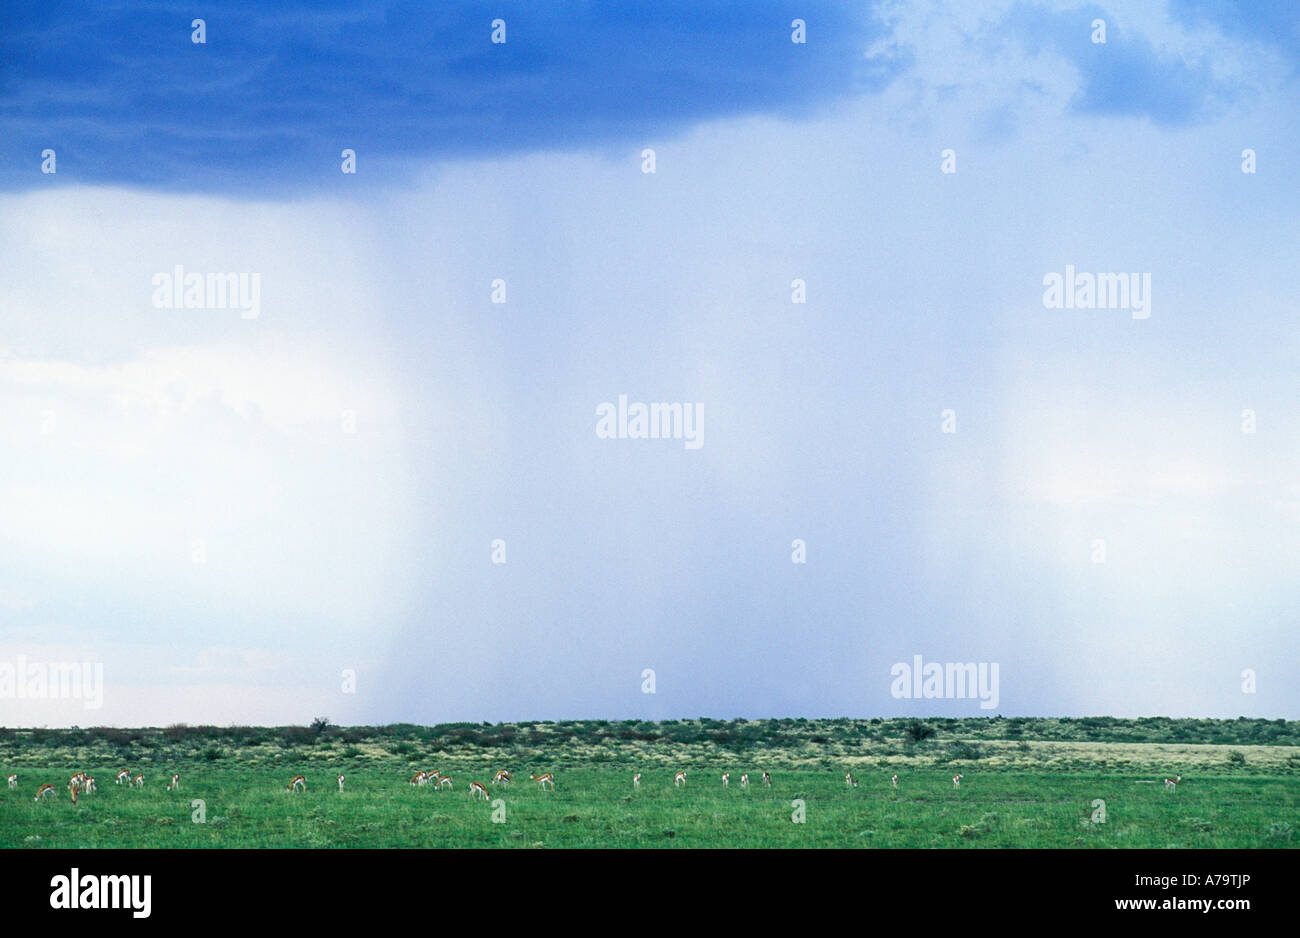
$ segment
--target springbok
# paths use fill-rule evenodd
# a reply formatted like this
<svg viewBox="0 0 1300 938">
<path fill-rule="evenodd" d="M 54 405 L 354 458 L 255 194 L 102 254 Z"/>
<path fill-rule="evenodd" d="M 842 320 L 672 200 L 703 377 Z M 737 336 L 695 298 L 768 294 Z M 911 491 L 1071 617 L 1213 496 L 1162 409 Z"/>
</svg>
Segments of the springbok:
<svg viewBox="0 0 1300 938">
<path fill-rule="evenodd" d="M 851 788 L 857 787 L 857 781 L 853 777 L 851 773 L 846 773 L 845 777 L 846 785 Z"/>
<path fill-rule="evenodd" d="M 136 775 L 131 783 L 134 787 L 142 789 L 144 785 L 145 779 L 144 775 L 141 773 Z"/>
<path fill-rule="evenodd" d="M 749 784 L 749 773 L 743 773 L 741 777 L 740 782 L 742 788 L 747 788 Z"/>
<path fill-rule="evenodd" d="M 55 790 L 53 784 L 43 784 L 37 792 L 35 800 L 38 802 L 45 798 L 46 798 L 55 794 Z"/>
<path fill-rule="evenodd" d="M 1177 786 L 1181 781 L 1181 777 L 1180 775 L 1173 778 L 1164 778 L 1164 784 L 1167 790 L 1175 790 Z"/>
<path fill-rule="evenodd" d="M 503 769 L 498 771 L 494 776 L 492 780 L 492 785 L 503 785 L 508 787 L 511 780 L 511 777 L 509 771 Z"/>
<path fill-rule="evenodd" d="M 639 773 L 635 773 L 632 780 L 634 789 L 639 789 L 641 777 L 641 773 L 637 772 Z"/>
<path fill-rule="evenodd" d="M 82 788 L 88 793 L 97 792 L 97 785 L 94 778 L 90 776 L 86 776 Z"/>
<path fill-rule="evenodd" d="M 482 796 L 483 800 L 488 800 L 489 797 L 487 789 L 482 783 L 475 781 L 470 783 L 469 788 L 470 798 L 476 798 Z"/>
<path fill-rule="evenodd" d="M 549 784 L 554 791 L 555 784 L 552 773 L 545 773 L 544 775 L 538 776 L 530 774 L 530 779 L 537 782 L 538 782 L 540 790 L 545 790 L 546 785 Z"/>
<path fill-rule="evenodd" d="M 169 783 L 166 787 L 166 790 L 170 791 L 179 789 L 179 780 L 180 776 L 179 773 L 174 773 Z"/>
<path fill-rule="evenodd" d="M 686 775 L 685 771 L 680 771 L 675 774 L 674 783 L 674 787 L 683 787 L 686 783 Z"/>
<path fill-rule="evenodd" d="M 13 789 L 17 787 L 18 779 L 17 774 L 8 774 L 8 788 Z"/>
<path fill-rule="evenodd" d="M 131 776 L 129 770 L 123 769 L 116 775 L 116 784 L 122 785 L 120 784 L 126 783 L 129 787 L 131 780 Z"/>
<path fill-rule="evenodd" d="M 955 787 L 959 787 L 960 782 L 963 777 L 961 773 L 954 775 L 952 780 Z"/>
<path fill-rule="evenodd" d="M 892 788 L 898 788 L 898 775 L 894 773 L 891 777 Z"/>
<path fill-rule="evenodd" d="M 302 775 L 295 775 L 287 787 L 287 791 L 295 793 L 300 790 L 304 792 L 306 787 L 305 777 Z"/>
<path fill-rule="evenodd" d="M 771 779 L 770 775 L 766 770 L 762 774 L 762 778 L 763 784 L 767 787 L 771 788 Z"/>
<path fill-rule="evenodd" d="M 730 777 L 729 773 L 724 772 L 721 778 L 722 782 L 722 786 L 725 788 L 729 787 L 729 781 Z"/>
<path fill-rule="evenodd" d="M 411 787 L 424 786 L 427 782 L 428 778 L 426 773 L 422 771 L 419 771 L 411 778 L 410 783 Z"/>
<path fill-rule="evenodd" d="M 444 787 L 451 789 L 453 786 L 451 775 L 440 775 L 436 785 L 435 790 L 439 790 Z"/>
<path fill-rule="evenodd" d="M 345 777 L 343 774 L 339 774 L 337 779 L 339 791 L 341 794 L 344 790 L 344 783 Z"/>
</svg>

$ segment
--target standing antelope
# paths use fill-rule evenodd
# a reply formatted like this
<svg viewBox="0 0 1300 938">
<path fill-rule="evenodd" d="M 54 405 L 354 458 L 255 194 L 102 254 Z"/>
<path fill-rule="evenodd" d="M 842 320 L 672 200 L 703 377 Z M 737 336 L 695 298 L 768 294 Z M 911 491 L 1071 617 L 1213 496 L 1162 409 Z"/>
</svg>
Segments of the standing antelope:
<svg viewBox="0 0 1300 938">
<path fill-rule="evenodd" d="M 441 775 L 436 785 L 436 790 L 439 790 L 444 787 L 451 789 L 453 786 L 451 775 Z"/>
<path fill-rule="evenodd" d="M 851 773 L 847 773 L 845 777 L 846 785 L 851 788 L 857 787 L 857 781 L 853 777 Z"/>
<path fill-rule="evenodd" d="M 545 790 L 546 785 L 549 784 L 554 791 L 555 784 L 552 773 L 546 773 L 540 776 L 532 775 L 530 773 L 530 779 L 538 782 L 540 790 Z"/>
<path fill-rule="evenodd" d="M 300 790 L 304 792 L 306 787 L 305 777 L 302 775 L 296 775 L 287 787 L 287 791 L 295 793 Z"/>
<path fill-rule="evenodd" d="M 892 787 L 896 789 L 898 786 L 898 774 L 892 774 L 891 779 Z"/>
<path fill-rule="evenodd" d="M 144 785 L 145 778 L 141 772 L 135 776 L 131 784 L 135 787 L 142 789 Z"/>
<path fill-rule="evenodd" d="M 508 787 L 511 780 L 510 774 L 508 770 L 499 770 L 494 776 L 491 783 L 494 785 L 500 784 Z"/>
<path fill-rule="evenodd" d="M 12 789 L 16 788 L 18 780 L 16 774 L 8 774 L 8 787 Z"/>
<path fill-rule="evenodd" d="M 680 771 L 675 774 L 674 783 L 674 787 L 683 787 L 686 783 L 686 775 L 685 771 Z"/>
<path fill-rule="evenodd" d="M 43 784 L 40 788 L 37 793 L 35 800 L 38 802 L 45 798 L 55 794 L 55 790 L 53 784 Z"/>
<path fill-rule="evenodd" d="M 83 790 L 89 793 L 97 791 L 97 785 L 94 778 L 90 776 L 86 776 L 83 785 Z"/>
<path fill-rule="evenodd" d="M 641 773 L 634 773 L 633 780 L 633 785 L 634 789 L 639 789 L 641 777 Z"/>
<path fill-rule="evenodd" d="M 69 789 L 72 803 L 77 805 L 80 787 L 80 783 L 75 775 L 69 783 Z"/>
<path fill-rule="evenodd" d="M 179 786 L 179 780 L 180 776 L 179 773 L 174 773 L 166 789 L 167 791 L 178 790 Z"/>
<path fill-rule="evenodd" d="M 762 774 L 762 778 L 763 784 L 767 787 L 771 788 L 771 779 L 770 775 L 766 770 Z"/>
<path fill-rule="evenodd" d="M 130 785 L 131 777 L 129 770 L 123 769 L 116 775 L 116 784 L 120 785 L 124 783 Z"/>
<path fill-rule="evenodd" d="M 729 787 L 729 781 L 730 777 L 729 773 L 724 772 L 722 775 L 722 786 L 725 788 Z"/>
<path fill-rule="evenodd" d="M 959 787 L 960 781 L 963 777 L 963 775 L 959 773 L 959 774 L 953 776 L 952 780 L 955 787 Z"/>
<path fill-rule="evenodd" d="M 1164 784 L 1167 790 L 1175 790 L 1181 779 L 1180 775 L 1173 778 L 1164 778 Z"/>
<path fill-rule="evenodd" d="M 749 773 L 743 773 L 741 777 L 740 783 L 742 788 L 747 788 L 749 784 Z"/>
<path fill-rule="evenodd" d="M 426 773 L 422 771 L 418 771 L 410 780 L 410 785 L 413 787 L 423 786 L 427 783 L 428 777 Z"/>
<path fill-rule="evenodd" d="M 476 781 L 470 783 L 469 788 L 470 798 L 476 798 L 481 795 L 484 800 L 488 800 L 489 796 L 486 787 L 481 783 Z"/>
<path fill-rule="evenodd" d="M 344 790 L 344 783 L 345 777 L 343 774 L 339 774 L 337 779 L 339 791 L 341 794 Z"/>
</svg>

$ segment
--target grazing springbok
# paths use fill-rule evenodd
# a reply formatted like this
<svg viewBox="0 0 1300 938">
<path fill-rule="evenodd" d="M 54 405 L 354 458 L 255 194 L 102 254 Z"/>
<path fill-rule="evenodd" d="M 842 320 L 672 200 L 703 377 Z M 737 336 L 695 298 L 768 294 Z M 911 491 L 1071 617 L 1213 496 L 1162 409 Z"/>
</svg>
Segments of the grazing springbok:
<svg viewBox="0 0 1300 938">
<path fill-rule="evenodd" d="M 685 771 L 680 771 L 675 774 L 674 783 L 674 787 L 683 787 L 686 783 L 686 775 Z"/>
<path fill-rule="evenodd" d="M 116 784 L 122 785 L 120 784 L 126 783 L 129 787 L 131 780 L 131 776 L 129 770 L 123 769 L 116 775 Z"/>
<path fill-rule="evenodd" d="M 344 790 L 344 785 L 345 777 L 343 774 L 339 774 L 337 778 L 338 782 L 338 789 L 341 794 Z"/>
<path fill-rule="evenodd" d="M 38 802 L 45 798 L 46 798 L 55 794 L 55 790 L 53 784 L 43 784 L 37 792 L 35 800 Z"/>
<path fill-rule="evenodd" d="M 410 784 L 412 787 L 423 786 L 427 783 L 428 777 L 426 773 L 421 770 L 411 777 Z"/>
<path fill-rule="evenodd" d="M 481 783 L 476 781 L 469 784 L 469 791 L 471 798 L 476 798 L 481 795 L 484 801 L 489 799 L 487 788 Z"/>
<path fill-rule="evenodd" d="M 633 780 L 633 785 L 634 789 L 639 789 L 641 777 L 641 773 L 634 773 Z"/>
<path fill-rule="evenodd" d="M 8 774 L 8 788 L 13 789 L 17 787 L 18 779 L 17 774 Z"/>
<path fill-rule="evenodd" d="M 511 776 L 508 770 L 503 770 L 498 771 L 494 776 L 492 780 L 492 785 L 503 785 L 508 787 L 511 780 Z"/>
<path fill-rule="evenodd" d="M 82 788 L 88 793 L 97 792 L 97 785 L 94 778 L 90 776 L 86 776 Z"/>
<path fill-rule="evenodd" d="M 436 784 L 435 790 L 440 790 L 445 787 L 449 789 L 453 788 L 452 779 L 450 775 L 440 775 Z"/>
<path fill-rule="evenodd" d="M 295 793 L 300 790 L 304 792 L 306 787 L 305 777 L 302 775 L 296 775 L 291 781 L 287 787 L 286 791 Z"/>
<path fill-rule="evenodd" d="M 851 773 L 846 773 L 845 777 L 846 785 L 851 788 L 857 787 L 857 781 L 853 777 Z"/>
<path fill-rule="evenodd" d="M 766 770 L 762 774 L 762 781 L 765 786 L 770 788 L 772 783 L 770 775 Z"/>
<path fill-rule="evenodd" d="M 180 776 L 179 773 L 174 773 L 169 783 L 166 787 L 166 790 L 170 791 L 179 789 L 179 780 Z"/>
<path fill-rule="evenodd" d="M 898 788 L 898 775 L 894 773 L 891 777 L 891 783 L 893 788 Z"/>
<path fill-rule="evenodd" d="M 722 786 L 725 788 L 729 787 L 730 774 L 725 772 L 721 776 Z"/>
<path fill-rule="evenodd" d="M 1164 778 L 1164 784 L 1167 790 L 1175 790 L 1177 786 L 1181 781 L 1181 777 L 1180 775 L 1173 778 Z"/>
<path fill-rule="evenodd" d="M 743 773 L 741 777 L 740 783 L 742 788 L 747 788 L 749 784 L 749 773 Z"/>
<path fill-rule="evenodd" d="M 143 788 L 145 780 L 144 774 L 140 773 L 135 776 L 131 784 L 137 788 Z"/>
<path fill-rule="evenodd" d="M 545 790 L 546 785 L 549 784 L 552 790 L 554 790 L 555 785 L 552 773 L 546 773 L 540 776 L 532 775 L 530 773 L 530 779 L 537 782 L 538 782 L 540 790 Z"/>
<path fill-rule="evenodd" d="M 959 787 L 960 782 L 963 777 L 961 773 L 954 775 L 952 780 L 955 787 Z"/>
</svg>

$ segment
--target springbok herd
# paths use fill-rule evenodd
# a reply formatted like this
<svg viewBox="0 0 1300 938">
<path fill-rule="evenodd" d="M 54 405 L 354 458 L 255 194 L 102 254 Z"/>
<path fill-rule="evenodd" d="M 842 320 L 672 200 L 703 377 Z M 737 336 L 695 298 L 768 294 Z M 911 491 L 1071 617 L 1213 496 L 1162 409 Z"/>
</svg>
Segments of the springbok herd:
<svg viewBox="0 0 1300 938">
<path fill-rule="evenodd" d="M 410 786 L 419 788 L 431 785 L 437 790 L 454 788 L 451 776 L 437 771 L 418 771 L 409 780 Z M 67 785 L 73 804 L 77 804 L 80 793 L 92 793 L 98 790 L 95 779 L 86 772 L 76 772 L 69 780 Z M 143 790 L 145 778 L 142 773 L 132 774 L 125 768 L 116 775 L 116 784 Z M 555 788 L 554 776 L 550 773 L 528 776 L 542 790 Z M 482 782 L 472 781 L 467 785 L 470 798 L 489 798 L 487 787 Z M 285 790 L 292 793 L 306 792 L 306 777 L 300 774 L 292 777 Z M 507 787 L 512 783 L 512 772 L 503 769 L 496 772 L 490 784 Z M 55 787 L 47 782 L 38 789 L 35 800 L 41 802 L 56 794 Z M 687 772 L 683 770 L 675 773 L 673 782 L 674 788 L 684 788 L 687 782 Z M 166 787 L 168 791 L 180 790 L 180 773 L 173 773 Z M 1180 775 L 1163 779 L 1166 790 L 1175 790 L 1182 779 Z M 858 780 L 849 772 L 843 778 L 849 788 L 858 788 Z M 18 775 L 10 773 L 7 778 L 9 790 L 17 789 Z M 764 770 L 761 774 L 762 785 L 772 788 L 771 774 Z M 747 771 L 739 777 L 740 788 L 747 788 L 751 781 Z M 721 774 L 721 787 L 729 788 L 731 775 L 728 771 Z M 633 789 L 640 789 L 642 774 L 638 772 L 632 776 Z M 345 791 L 345 775 L 339 774 L 336 778 L 339 792 Z M 953 787 L 959 787 L 964 776 L 959 773 L 952 777 Z M 892 788 L 899 788 L 899 775 L 893 774 L 890 779 Z"/>
</svg>

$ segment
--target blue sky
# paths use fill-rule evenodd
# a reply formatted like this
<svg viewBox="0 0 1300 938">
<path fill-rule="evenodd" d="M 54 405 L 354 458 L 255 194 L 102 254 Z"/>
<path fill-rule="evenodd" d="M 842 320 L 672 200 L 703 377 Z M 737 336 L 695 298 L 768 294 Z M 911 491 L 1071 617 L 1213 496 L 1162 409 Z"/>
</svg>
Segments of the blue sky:
<svg viewBox="0 0 1300 938">
<path fill-rule="evenodd" d="M 207 43 L 190 42 L 192 10 L 178 4 L 116 4 L 103 14 L 58 4 L 0 12 L 0 660 L 103 662 L 105 702 L 0 699 L 0 724 L 363 722 L 717 716 L 1080 714 L 1298 717 L 1300 422 L 1297 412 L 1298 24 L 1290 4 L 1172 3 L 663 4 L 439 4 L 435 12 L 404 4 L 206 5 Z M 999 664 L 999 701 L 894 698 L 890 667 L 914 659 Z M 596 408 L 619 399 L 701 404 L 703 441 L 598 438 Z M 1043 279 L 1066 270 L 1150 274 L 1151 310 L 1045 308 Z M 182 269 L 259 275 L 259 311 L 156 307 L 154 277 Z M 807 43 L 790 42 L 794 17 L 807 21 Z M 357 152 L 357 173 L 339 171 L 344 148 Z"/>
</svg>

